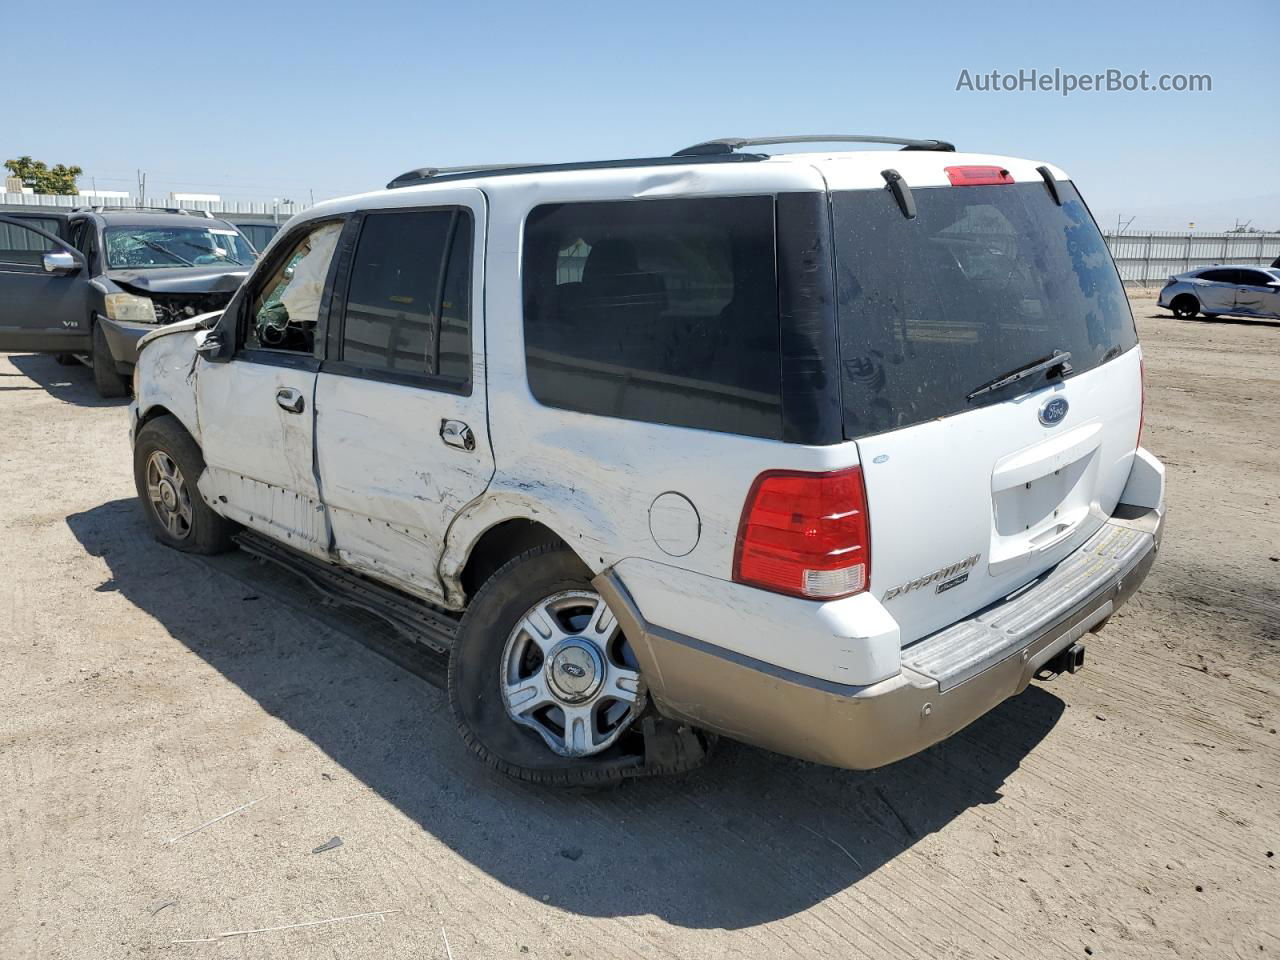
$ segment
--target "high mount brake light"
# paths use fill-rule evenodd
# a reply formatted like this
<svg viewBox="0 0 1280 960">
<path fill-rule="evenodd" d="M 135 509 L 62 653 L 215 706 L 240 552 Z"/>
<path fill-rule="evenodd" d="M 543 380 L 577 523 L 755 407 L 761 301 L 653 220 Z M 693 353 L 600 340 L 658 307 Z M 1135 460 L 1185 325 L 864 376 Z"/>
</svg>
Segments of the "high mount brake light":
<svg viewBox="0 0 1280 960">
<path fill-rule="evenodd" d="M 735 552 L 733 575 L 735 581 L 781 593 L 811 599 L 833 599 L 863 592 L 869 583 L 870 549 L 866 491 L 860 466 L 827 473 L 767 471 L 757 477 L 744 505 Z"/>
<path fill-rule="evenodd" d="M 1015 182 L 1008 170 L 997 166 L 975 165 L 965 166 L 946 166 L 945 170 L 952 186 L 1011 184 Z"/>
</svg>

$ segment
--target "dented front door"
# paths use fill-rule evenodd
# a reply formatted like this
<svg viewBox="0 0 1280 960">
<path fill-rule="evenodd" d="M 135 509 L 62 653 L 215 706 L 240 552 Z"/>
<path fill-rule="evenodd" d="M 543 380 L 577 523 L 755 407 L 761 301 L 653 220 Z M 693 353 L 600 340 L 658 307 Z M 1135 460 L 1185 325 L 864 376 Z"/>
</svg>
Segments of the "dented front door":
<svg viewBox="0 0 1280 960">
<path fill-rule="evenodd" d="M 246 351 L 224 364 L 200 363 L 197 390 L 203 454 L 208 468 L 200 483 L 201 492 L 219 499 L 218 512 L 289 545 L 321 557 L 328 557 L 328 534 L 313 467 L 315 361 L 306 356 L 264 356 L 263 352 Z"/>
</svg>

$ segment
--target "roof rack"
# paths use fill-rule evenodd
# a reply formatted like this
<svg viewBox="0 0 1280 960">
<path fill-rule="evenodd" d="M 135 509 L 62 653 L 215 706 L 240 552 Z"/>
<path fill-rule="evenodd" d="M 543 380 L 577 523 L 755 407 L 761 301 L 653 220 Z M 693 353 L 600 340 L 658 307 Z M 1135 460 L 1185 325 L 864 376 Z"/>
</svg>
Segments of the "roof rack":
<svg viewBox="0 0 1280 960">
<path fill-rule="evenodd" d="M 680 150 L 673 156 L 680 157 L 698 157 L 728 155 L 744 147 L 796 143 L 822 143 L 835 142 L 858 143 L 878 143 L 899 145 L 904 150 L 922 150 L 948 152 L 955 152 L 954 144 L 944 141 L 929 139 L 916 139 L 866 135 L 826 134 L 779 136 L 752 138 L 724 138 L 705 141 Z"/>
<path fill-rule="evenodd" d="M 460 167 L 427 167 L 411 170 L 393 179 L 386 185 L 388 190 L 424 184 L 485 177 L 557 172 L 687 164 L 691 163 L 752 162 L 766 159 L 765 155 L 744 153 L 720 152 L 706 155 L 683 155 L 545 164 L 475 165 Z"/>
<path fill-rule="evenodd" d="M 200 216 L 210 219 L 215 219 L 211 211 L 207 210 L 200 210 L 192 211 L 184 208 L 155 206 L 131 205 L 93 205 L 74 207 L 71 212 L 91 212 L 95 213 L 114 212 L 139 212 L 144 211 L 159 212 L 192 216 Z"/>
</svg>

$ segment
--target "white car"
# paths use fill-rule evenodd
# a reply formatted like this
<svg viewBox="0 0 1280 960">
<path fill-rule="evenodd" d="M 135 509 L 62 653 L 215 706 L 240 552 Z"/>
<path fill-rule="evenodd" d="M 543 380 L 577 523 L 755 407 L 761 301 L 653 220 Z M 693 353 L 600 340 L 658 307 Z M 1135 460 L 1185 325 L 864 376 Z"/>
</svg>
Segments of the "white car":
<svg viewBox="0 0 1280 960">
<path fill-rule="evenodd" d="M 1170 310 L 1179 318 L 1191 319 L 1202 313 L 1208 320 L 1223 315 L 1265 318 L 1280 318 L 1280 269 L 1250 266 L 1215 265 L 1189 271 L 1170 277 L 1158 298 L 1158 305 Z"/>
<path fill-rule="evenodd" d="M 1124 290 L 1100 233 L 1066 173 L 1036 161 L 958 153 L 939 141 L 888 140 L 902 151 L 869 148 L 850 151 L 775 155 L 743 151 L 782 139 L 710 141 L 670 157 L 536 167 L 411 171 L 380 191 L 320 204 L 289 222 L 224 313 L 161 329 L 143 341 L 131 416 L 138 495 L 161 541 L 179 549 L 209 553 L 239 543 L 449 655 L 449 698 L 467 746 L 490 766 L 522 779 L 554 783 L 599 782 L 693 763 L 715 733 L 830 765 L 866 769 L 898 760 L 949 736 L 1040 676 L 1080 667 L 1083 640 L 1135 591 L 1153 561 L 1163 525 L 1164 467 L 1140 445 L 1143 408 L 1141 353 Z"/>
</svg>

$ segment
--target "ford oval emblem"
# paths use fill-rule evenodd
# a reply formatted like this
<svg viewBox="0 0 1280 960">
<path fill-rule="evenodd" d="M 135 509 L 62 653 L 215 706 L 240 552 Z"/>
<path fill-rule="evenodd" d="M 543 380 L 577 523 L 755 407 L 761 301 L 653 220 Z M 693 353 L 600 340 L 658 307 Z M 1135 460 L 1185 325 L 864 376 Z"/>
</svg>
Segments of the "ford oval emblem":
<svg viewBox="0 0 1280 960">
<path fill-rule="evenodd" d="M 1069 409 L 1069 403 L 1065 397 L 1059 396 L 1048 399 L 1039 409 L 1039 421 L 1046 426 L 1052 426 L 1061 422 L 1066 416 Z"/>
</svg>

